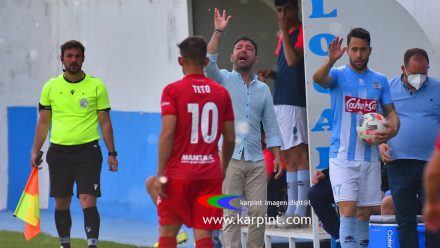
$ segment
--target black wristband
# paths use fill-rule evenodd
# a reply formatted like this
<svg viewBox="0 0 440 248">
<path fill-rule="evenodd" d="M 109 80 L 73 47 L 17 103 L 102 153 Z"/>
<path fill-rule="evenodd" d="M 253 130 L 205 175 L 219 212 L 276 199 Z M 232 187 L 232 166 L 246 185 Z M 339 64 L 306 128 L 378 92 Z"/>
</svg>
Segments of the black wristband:
<svg viewBox="0 0 440 248">
<path fill-rule="evenodd" d="M 226 34 L 224 31 L 217 29 L 216 28 L 214 32 L 219 35 L 221 36 Z"/>
<path fill-rule="evenodd" d="M 108 156 L 117 156 L 117 152 L 115 151 L 110 151 L 112 152 L 108 152 Z"/>
</svg>

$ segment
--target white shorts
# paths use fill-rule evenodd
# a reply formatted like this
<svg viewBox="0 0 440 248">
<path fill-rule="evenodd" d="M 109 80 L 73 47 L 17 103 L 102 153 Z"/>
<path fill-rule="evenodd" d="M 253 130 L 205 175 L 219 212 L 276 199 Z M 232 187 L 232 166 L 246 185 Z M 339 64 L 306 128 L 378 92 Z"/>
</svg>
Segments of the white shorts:
<svg viewBox="0 0 440 248">
<path fill-rule="evenodd" d="M 306 107 L 301 107 L 289 105 L 275 105 L 274 108 L 277 119 L 280 129 L 284 145 L 281 148 L 281 150 L 287 150 L 302 143 L 306 144 L 308 143 L 307 120 Z"/>
<path fill-rule="evenodd" d="M 381 166 L 379 161 L 351 161 L 343 159 L 334 158 L 330 158 L 329 163 L 329 170 L 331 183 L 335 202 L 348 201 L 355 201 L 359 207 L 368 206 L 376 206 L 381 205 L 382 196 L 381 187 Z"/>
</svg>

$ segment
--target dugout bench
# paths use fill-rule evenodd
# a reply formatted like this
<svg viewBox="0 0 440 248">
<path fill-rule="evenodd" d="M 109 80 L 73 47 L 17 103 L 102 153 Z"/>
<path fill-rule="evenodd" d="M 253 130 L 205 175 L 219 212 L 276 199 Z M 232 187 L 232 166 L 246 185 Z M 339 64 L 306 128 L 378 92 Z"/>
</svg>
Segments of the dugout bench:
<svg viewBox="0 0 440 248">
<path fill-rule="evenodd" d="M 306 228 L 295 228 L 285 229 L 266 227 L 264 236 L 265 248 L 271 248 L 272 246 L 271 237 L 281 237 L 288 238 L 289 244 L 289 248 L 296 248 L 296 239 L 303 239 L 313 241 L 314 239 L 314 235 L 312 229 L 311 225 Z M 241 228 L 242 248 L 246 248 L 246 239 L 248 230 L 247 226 L 242 226 Z M 330 239 L 330 235 L 324 231 L 320 226 L 319 229 L 319 240 L 326 240 Z"/>
</svg>

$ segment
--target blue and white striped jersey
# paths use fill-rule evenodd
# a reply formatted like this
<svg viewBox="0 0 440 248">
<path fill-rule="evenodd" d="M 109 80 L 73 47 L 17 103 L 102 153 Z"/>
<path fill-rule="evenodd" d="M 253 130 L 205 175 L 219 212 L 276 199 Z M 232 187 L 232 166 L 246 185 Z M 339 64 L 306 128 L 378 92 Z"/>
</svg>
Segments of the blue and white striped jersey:
<svg viewBox="0 0 440 248">
<path fill-rule="evenodd" d="M 369 69 L 362 73 L 355 72 L 348 64 L 343 66 L 331 69 L 330 74 L 332 81 L 330 85 L 331 107 L 333 115 L 333 128 L 330 147 L 330 157 L 350 160 L 367 161 L 379 161 L 379 155 L 377 146 L 364 144 L 357 136 L 356 125 L 358 120 L 366 113 L 378 111 L 380 105 L 392 104 L 390 94 L 389 85 L 387 79 L 384 75 Z"/>
</svg>

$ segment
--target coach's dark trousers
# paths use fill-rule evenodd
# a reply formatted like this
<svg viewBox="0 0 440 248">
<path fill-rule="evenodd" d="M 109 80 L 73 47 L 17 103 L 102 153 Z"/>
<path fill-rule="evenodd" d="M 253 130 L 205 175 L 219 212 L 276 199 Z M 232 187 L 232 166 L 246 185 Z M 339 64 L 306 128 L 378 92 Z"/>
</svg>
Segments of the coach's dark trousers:
<svg viewBox="0 0 440 248">
<path fill-rule="evenodd" d="M 387 174 L 392 196 L 396 211 L 396 217 L 398 225 L 398 232 L 399 244 L 401 248 L 415 248 L 419 247 L 418 242 L 417 219 L 417 214 L 421 214 L 421 212 L 424 200 L 423 183 L 423 177 L 426 161 L 410 159 L 399 159 L 386 164 Z M 440 241 L 440 235 L 426 232 L 426 247 L 429 248 L 439 247 Z"/>
</svg>

